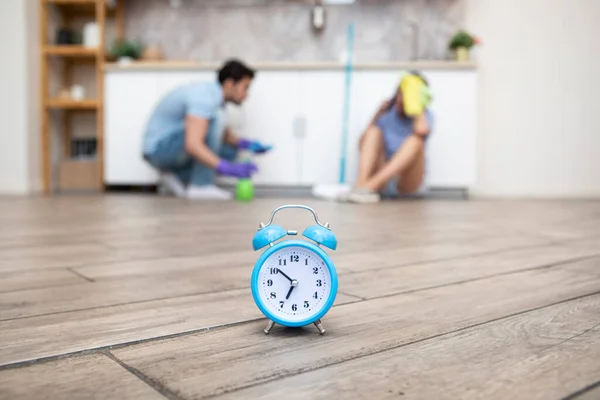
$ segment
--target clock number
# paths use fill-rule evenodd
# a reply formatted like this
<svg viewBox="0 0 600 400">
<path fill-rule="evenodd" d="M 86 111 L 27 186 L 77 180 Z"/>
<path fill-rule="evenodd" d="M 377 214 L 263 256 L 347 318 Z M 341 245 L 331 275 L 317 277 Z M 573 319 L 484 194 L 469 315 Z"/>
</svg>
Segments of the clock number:
<svg viewBox="0 0 600 400">
<path fill-rule="evenodd" d="M 295 304 L 292 305 L 292 310 L 295 311 L 297 311 L 297 305 Z"/>
<path fill-rule="evenodd" d="M 276 297 L 276 292 L 271 292 L 270 295 L 271 299 L 275 299 Z"/>
<path fill-rule="evenodd" d="M 318 267 L 313 267 L 313 274 L 318 274 Z"/>
<path fill-rule="evenodd" d="M 278 268 L 271 268 L 270 270 L 270 274 L 278 274 L 279 271 Z"/>
<path fill-rule="evenodd" d="M 316 299 L 318 298 L 318 294 L 316 291 L 312 297 Z"/>
<path fill-rule="evenodd" d="M 290 257 L 290 261 L 293 262 L 299 262 L 299 255 L 291 255 Z"/>
<path fill-rule="evenodd" d="M 317 280 L 316 286 L 319 287 L 323 286 L 322 285 L 322 280 Z"/>
<path fill-rule="evenodd" d="M 273 284 L 273 282 L 270 278 L 267 282 L 267 286 L 271 287 Z"/>
<path fill-rule="evenodd" d="M 284 301 L 280 301 L 280 308 L 283 308 L 284 304 Z"/>
<path fill-rule="evenodd" d="M 308 301 L 304 301 L 304 308 L 309 308 L 309 302 Z"/>
<path fill-rule="evenodd" d="M 286 266 L 286 259 L 279 259 L 279 263 L 280 267 L 281 265 Z"/>
<path fill-rule="evenodd" d="M 305 265 L 308 265 L 308 258 L 306 258 L 305 261 Z"/>
</svg>

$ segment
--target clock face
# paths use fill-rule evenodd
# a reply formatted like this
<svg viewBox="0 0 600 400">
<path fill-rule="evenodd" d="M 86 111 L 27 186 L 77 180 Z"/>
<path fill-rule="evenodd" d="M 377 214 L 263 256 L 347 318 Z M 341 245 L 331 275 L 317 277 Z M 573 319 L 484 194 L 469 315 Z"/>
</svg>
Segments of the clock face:
<svg viewBox="0 0 600 400">
<path fill-rule="evenodd" d="M 332 282 L 330 273 L 323 259 L 315 252 L 301 246 L 289 246 L 276 251 L 265 260 L 258 274 L 257 293 L 261 299 L 265 308 L 276 317 L 285 321 L 296 322 L 305 320 L 319 313 L 326 304 L 331 292 Z"/>
</svg>

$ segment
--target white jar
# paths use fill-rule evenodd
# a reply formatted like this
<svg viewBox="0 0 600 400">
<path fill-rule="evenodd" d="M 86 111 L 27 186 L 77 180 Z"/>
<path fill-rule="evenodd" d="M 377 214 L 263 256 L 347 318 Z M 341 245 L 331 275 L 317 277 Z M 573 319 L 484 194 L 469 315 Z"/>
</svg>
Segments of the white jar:
<svg viewBox="0 0 600 400">
<path fill-rule="evenodd" d="M 83 31 L 83 43 L 84 47 L 89 48 L 98 48 L 100 41 L 99 32 L 99 28 L 98 24 L 94 22 L 90 22 L 85 24 Z"/>
</svg>

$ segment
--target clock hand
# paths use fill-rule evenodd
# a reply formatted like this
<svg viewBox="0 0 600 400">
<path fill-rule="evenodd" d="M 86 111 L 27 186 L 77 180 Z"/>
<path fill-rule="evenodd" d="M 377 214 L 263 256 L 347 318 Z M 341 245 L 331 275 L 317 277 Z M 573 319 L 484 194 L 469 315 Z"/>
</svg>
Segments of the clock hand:
<svg viewBox="0 0 600 400">
<path fill-rule="evenodd" d="M 287 279 L 291 282 L 294 280 L 287 275 L 280 269 L 279 268 L 277 269 L 279 273 L 280 273 Z"/>
<path fill-rule="evenodd" d="M 294 288 L 298 285 L 298 281 L 296 280 L 292 280 L 292 283 L 290 288 L 287 294 L 286 299 L 286 300 L 289 299 L 290 296 Z"/>
<path fill-rule="evenodd" d="M 294 286 L 291 286 L 286 296 L 286 300 L 289 299 L 290 296 L 294 288 Z"/>
</svg>

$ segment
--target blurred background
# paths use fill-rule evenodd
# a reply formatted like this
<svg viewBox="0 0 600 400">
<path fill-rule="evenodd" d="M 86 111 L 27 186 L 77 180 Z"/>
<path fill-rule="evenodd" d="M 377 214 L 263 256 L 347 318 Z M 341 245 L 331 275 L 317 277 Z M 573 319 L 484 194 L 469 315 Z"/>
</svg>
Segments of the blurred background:
<svg viewBox="0 0 600 400">
<path fill-rule="evenodd" d="M 276 151 L 258 161 L 261 171 L 255 178 L 256 185 L 292 189 L 337 181 L 343 119 L 347 26 L 355 24 L 347 173 L 350 180 L 355 176 L 357 152 L 356 141 L 380 103 L 392 94 L 401 70 L 418 69 L 431 81 L 436 125 L 430 144 L 427 179 L 433 188 L 484 197 L 590 198 L 600 195 L 599 127 L 600 56 L 594 39 L 600 37 L 600 2 L 593 0 L 336 0 L 325 1 L 273 0 L 13 0 L 0 2 L 0 123 L 0 194 L 27 194 L 87 191 L 102 193 L 121 187 L 152 187 L 158 178 L 140 157 L 140 144 L 145 122 L 156 101 L 172 87 L 196 79 L 214 79 L 216 69 L 228 57 L 239 57 L 259 71 L 245 105 L 228 109 L 233 127 L 242 134 L 274 144 Z"/>
</svg>

